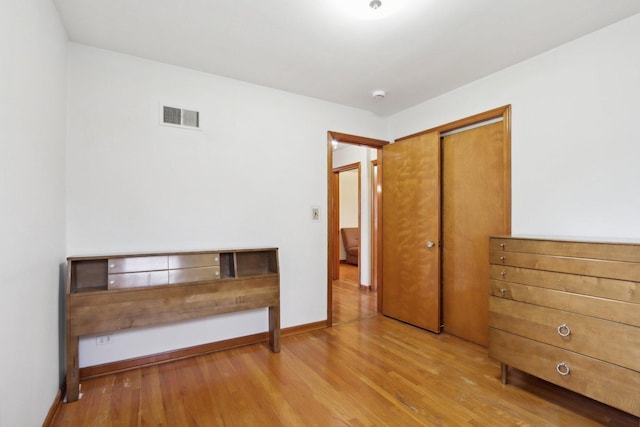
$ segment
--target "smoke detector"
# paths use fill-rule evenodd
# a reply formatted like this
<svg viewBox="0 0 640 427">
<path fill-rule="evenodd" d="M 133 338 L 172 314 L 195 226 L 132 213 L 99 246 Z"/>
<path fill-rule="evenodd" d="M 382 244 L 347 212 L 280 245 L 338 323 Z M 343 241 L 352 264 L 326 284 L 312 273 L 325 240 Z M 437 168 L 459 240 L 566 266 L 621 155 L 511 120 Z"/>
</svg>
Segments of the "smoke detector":
<svg viewBox="0 0 640 427">
<path fill-rule="evenodd" d="M 375 90 L 372 94 L 373 99 L 376 100 L 382 100 L 385 96 L 385 91 L 383 90 Z"/>
<path fill-rule="evenodd" d="M 376 10 L 377 9 L 382 5 L 381 0 L 374 0 L 370 1 L 369 5 L 372 9 Z"/>
</svg>

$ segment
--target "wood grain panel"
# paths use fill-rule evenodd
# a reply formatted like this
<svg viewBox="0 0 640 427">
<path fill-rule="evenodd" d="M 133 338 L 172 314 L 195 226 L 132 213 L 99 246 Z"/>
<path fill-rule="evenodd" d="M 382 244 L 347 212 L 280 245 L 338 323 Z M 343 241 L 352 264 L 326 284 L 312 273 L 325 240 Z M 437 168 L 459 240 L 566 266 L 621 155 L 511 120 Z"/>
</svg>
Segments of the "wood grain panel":
<svg viewBox="0 0 640 427">
<path fill-rule="evenodd" d="M 571 293 L 538 287 L 525 285 L 502 281 L 489 280 L 489 294 L 498 297 L 502 297 L 518 301 L 577 313 L 602 319 L 620 322 L 640 327 L 640 311 L 637 304 Z"/>
<path fill-rule="evenodd" d="M 615 279 L 634 281 L 640 281 L 640 263 L 568 257 L 525 253 L 494 251 L 490 251 L 490 263 L 551 271 L 561 272 L 573 274 L 594 276 Z"/>
<path fill-rule="evenodd" d="M 382 203 L 383 239 L 382 243 L 383 257 L 383 314 L 435 332 L 440 332 L 440 250 L 438 245 L 440 238 L 440 144 L 438 132 L 396 142 L 383 148 L 383 190 Z M 433 248 L 426 247 L 429 241 L 435 242 Z"/>
<path fill-rule="evenodd" d="M 279 305 L 279 279 L 277 275 L 253 278 L 225 280 L 212 283 L 177 285 L 153 288 L 132 289 L 68 295 L 68 333 L 72 335 L 85 335 L 151 325 L 176 322 L 206 316 L 254 308 Z"/>
<path fill-rule="evenodd" d="M 640 284 L 632 281 L 626 281 L 588 276 L 559 273 L 532 269 L 497 265 L 490 265 L 489 278 L 497 280 L 506 280 L 511 282 L 559 290 L 578 294 L 587 295 L 634 303 L 640 303 Z"/>
<path fill-rule="evenodd" d="M 640 372 L 640 328 L 619 323 L 576 314 L 564 311 L 541 307 L 497 297 L 490 297 L 490 321 L 489 326 L 542 342 L 636 370 Z M 561 336 L 557 329 L 563 324 L 569 329 L 563 328 L 559 331 L 564 334 L 570 333 L 565 337 Z"/>
<path fill-rule="evenodd" d="M 505 177 L 503 123 L 499 122 L 444 137 L 442 141 L 442 222 L 443 228 L 442 243 L 442 281 L 444 330 L 457 336 L 485 346 L 488 344 L 488 317 L 487 282 L 488 272 L 487 255 L 490 235 L 508 232 L 505 228 L 505 217 L 509 211 L 505 204 Z"/>
<path fill-rule="evenodd" d="M 491 250 L 498 251 L 533 253 L 571 257 L 599 259 L 617 261 L 640 262 L 640 245 L 629 243 L 609 243 L 560 240 L 530 239 L 524 239 L 512 238 L 506 239 L 494 238 L 491 243 Z"/>
<path fill-rule="evenodd" d="M 220 265 L 220 255 L 217 253 L 207 253 L 203 254 L 193 254 L 171 255 L 168 258 L 168 269 L 190 268 L 199 267 L 215 266 Z"/>
<path fill-rule="evenodd" d="M 162 270 L 158 271 L 141 272 L 131 273 L 108 274 L 108 290 L 117 289 L 165 285 L 169 284 L 169 279 L 167 270 Z"/>
<path fill-rule="evenodd" d="M 533 374 L 545 380 L 585 395 L 635 415 L 640 415 L 640 400 L 637 395 L 640 388 L 640 373 L 635 371 L 610 364 L 585 356 L 492 328 L 490 332 L 491 345 L 489 352 L 490 357 L 495 358 L 511 366 Z M 556 366 L 560 363 L 566 363 L 570 369 L 569 375 L 563 376 L 556 372 Z"/>
<path fill-rule="evenodd" d="M 141 256 L 138 257 L 112 258 L 108 260 L 108 273 L 110 274 L 117 273 L 162 270 L 168 268 L 168 256 Z"/>
<path fill-rule="evenodd" d="M 168 271 L 169 277 L 169 284 L 189 283 L 214 280 L 220 279 L 220 266 L 214 266 L 212 267 L 188 268 L 170 270 Z"/>
</svg>

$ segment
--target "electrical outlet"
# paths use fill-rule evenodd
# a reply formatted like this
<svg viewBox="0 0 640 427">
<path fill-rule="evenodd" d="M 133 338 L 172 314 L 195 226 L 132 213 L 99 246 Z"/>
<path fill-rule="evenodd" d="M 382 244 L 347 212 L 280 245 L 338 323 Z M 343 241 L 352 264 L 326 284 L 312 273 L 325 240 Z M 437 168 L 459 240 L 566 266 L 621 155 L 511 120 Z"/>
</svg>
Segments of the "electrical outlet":
<svg viewBox="0 0 640 427">
<path fill-rule="evenodd" d="M 112 344 L 114 341 L 114 339 L 112 335 L 103 335 L 105 336 L 100 336 L 96 337 L 96 345 L 98 346 Z"/>
<path fill-rule="evenodd" d="M 319 207 L 314 207 L 316 206 L 312 207 L 312 221 L 319 221 L 320 219 Z"/>
</svg>

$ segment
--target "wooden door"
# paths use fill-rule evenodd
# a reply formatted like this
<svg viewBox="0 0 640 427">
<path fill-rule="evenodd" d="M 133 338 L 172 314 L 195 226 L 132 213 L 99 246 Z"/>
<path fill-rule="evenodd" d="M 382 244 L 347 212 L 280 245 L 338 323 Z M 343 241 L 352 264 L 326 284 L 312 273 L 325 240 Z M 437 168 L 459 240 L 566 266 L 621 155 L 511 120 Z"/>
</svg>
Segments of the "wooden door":
<svg viewBox="0 0 640 427">
<path fill-rule="evenodd" d="M 509 187 L 506 170 L 508 158 L 504 136 L 504 124 L 500 122 L 446 136 L 442 140 L 442 213 L 442 279 L 444 331 L 482 345 L 488 345 L 488 251 L 489 235 L 509 233 L 508 208 L 508 198 L 505 194 Z"/>
<path fill-rule="evenodd" d="M 383 147 L 382 154 L 383 193 L 382 198 L 382 241 L 383 261 L 382 312 L 386 315 L 434 332 L 440 332 L 440 250 L 439 246 L 440 228 L 440 141 L 439 132 L 433 132 L 405 139 Z"/>
</svg>

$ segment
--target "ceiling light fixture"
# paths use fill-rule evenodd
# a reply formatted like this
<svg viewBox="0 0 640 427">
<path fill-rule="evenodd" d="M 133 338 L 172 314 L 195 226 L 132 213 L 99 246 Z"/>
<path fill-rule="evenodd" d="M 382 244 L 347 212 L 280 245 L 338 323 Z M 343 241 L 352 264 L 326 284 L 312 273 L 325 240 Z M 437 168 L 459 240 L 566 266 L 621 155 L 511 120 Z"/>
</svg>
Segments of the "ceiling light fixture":
<svg viewBox="0 0 640 427">
<path fill-rule="evenodd" d="M 385 96 L 386 95 L 384 90 L 375 90 L 372 94 L 373 99 L 376 100 L 382 100 Z"/>
<path fill-rule="evenodd" d="M 424 4 L 431 5 L 432 1 L 401 0 L 388 1 L 382 0 L 324 0 L 320 3 L 328 3 L 340 13 L 345 15 L 349 19 L 355 19 L 361 21 L 370 21 L 383 20 L 394 17 L 401 19 L 416 14 L 416 8 L 425 8 Z"/>
</svg>

